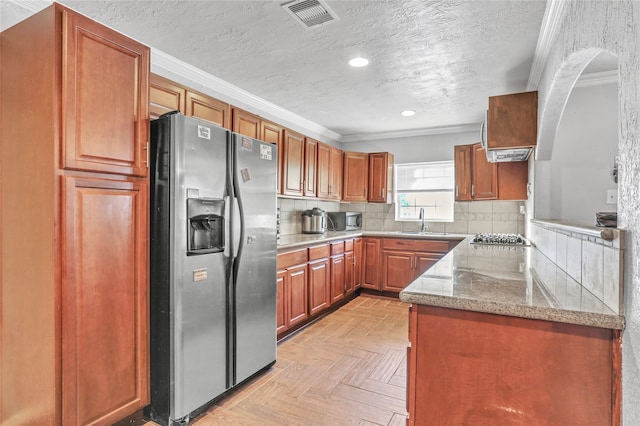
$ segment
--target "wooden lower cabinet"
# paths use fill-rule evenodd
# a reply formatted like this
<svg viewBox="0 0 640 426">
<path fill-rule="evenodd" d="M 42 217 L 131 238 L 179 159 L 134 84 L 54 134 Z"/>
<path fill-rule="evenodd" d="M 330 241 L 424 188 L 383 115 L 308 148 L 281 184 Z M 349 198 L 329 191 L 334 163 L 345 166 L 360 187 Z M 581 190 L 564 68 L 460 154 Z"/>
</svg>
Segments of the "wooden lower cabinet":
<svg viewBox="0 0 640 426">
<path fill-rule="evenodd" d="M 363 278 L 361 287 L 366 289 L 377 290 L 381 290 L 380 267 L 380 246 L 381 240 L 377 238 L 363 238 L 363 245 Z"/>
<path fill-rule="evenodd" d="M 354 288 L 357 289 L 361 287 L 363 280 L 363 256 L 364 252 L 363 247 L 363 238 L 354 238 L 354 251 L 353 249 L 354 256 L 354 261 L 353 259 L 354 267 Z"/>
<path fill-rule="evenodd" d="M 345 295 L 349 295 L 355 291 L 355 267 L 356 269 L 354 251 L 349 251 L 344 254 L 345 263 L 345 267 L 344 286 Z"/>
<path fill-rule="evenodd" d="M 278 270 L 276 278 L 277 290 L 276 307 L 277 305 L 276 316 L 276 331 L 278 335 L 287 330 L 286 307 L 286 297 L 285 282 L 286 270 Z"/>
<path fill-rule="evenodd" d="M 621 425 L 621 340 L 620 331 L 600 328 L 419 305 L 410 307 L 409 330 L 407 406 L 409 414 L 408 425 L 613 425 Z"/>
<path fill-rule="evenodd" d="M 287 326 L 291 327 L 307 319 L 308 315 L 308 298 L 307 275 L 307 264 L 287 268 L 285 276 L 285 306 L 287 306 L 286 315 Z"/>
<path fill-rule="evenodd" d="M 335 303 L 345 298 L 345 258 L 344 254 L 340 254 L 331 257 L 330 261 L 331 269 L 331 303 Z"/>
<path fill-rule="evenodd" d="M 414 266 L 415 256 L 413 252 L 387 251 L 383 251 L 382 258 L 382 269 L 383 273 L 382 286 L 382 291 L 387 291 L 400 292 L 415 279 L 416 275 Z"/>
<path fill-rule="evenodd" d="M 325 258 L 308 263 L 309 273 L 309 314 L 314 315 L 328 308 L 331 302 L 331 295 L 330 272 L 329 259 Z"/>
<path fill-rule="evenodd" d="M 63 228 L 64 263 L 62 290 L 62 330 L 63 424 L 110 423 L 124 417 L 145 405 L 148 397 L 148 354 L 147 235 L 148 187 L 145 181 L 134 182 L 78 177 L 65 177 L 63 195 L 65 201 Z"/>
</svg>

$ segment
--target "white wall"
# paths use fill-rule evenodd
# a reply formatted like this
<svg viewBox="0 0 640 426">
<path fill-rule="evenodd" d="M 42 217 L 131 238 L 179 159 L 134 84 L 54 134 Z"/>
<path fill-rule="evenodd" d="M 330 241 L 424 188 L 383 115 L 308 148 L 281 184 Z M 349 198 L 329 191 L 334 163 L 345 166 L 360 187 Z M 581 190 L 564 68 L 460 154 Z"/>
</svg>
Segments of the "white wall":
<svg viewBox="0 0 640 426">
<path fill-rule="evenodd" d="M 545 143 L 546 135 L 553 135 L 564 104 L 573 82 L 591 59 L 605 50 L 618 56 L 619 62 L 618 123 L 620 170 L 618 209 L 618 226 L 626 231 L 624 285 L 624 308 L 626 325 L 622 335 L 623 390 L 622 394 L 623 424 L 629 426 L 640 424 L 640 255 L 640 162 L 640 61 L 640 2 L 626 0 L 622 1 L 568 1 L 561 4 L 565 11 L 538 86 L 539 104 L 539 143 Z"/>
<path fill-rule="evenodd" d="M 459 145 L 472 144 L 480 141 L 480 127 L 477 132 L 454 133 L 402 138 L 400 139 L 385 139 L 369 141 L 351 142 L 342 143 L 342 149 L 347 151 L 366 152 L 390 152 L 394 154 L 394 162 L 398 164 L 437 161 L 449 161 L 454 159 L 454 146 Z"/>
<path fill-rule="evenodd" d="M 584 225 L 593 225 L 596 211 L 616 211 L 618 206 L 605 203 L 607 190 L 616 190 L 617 186 L 611 178 L 610 173 L 618 150 L 618 88 L 616 84 L 604 84 L 604 85 L 574 88 L 570 96 L 559 124 L 549 161 L 535 161 L 536 191 L 536 219 L 560 219 L 571 220 Z"/>
</svg>

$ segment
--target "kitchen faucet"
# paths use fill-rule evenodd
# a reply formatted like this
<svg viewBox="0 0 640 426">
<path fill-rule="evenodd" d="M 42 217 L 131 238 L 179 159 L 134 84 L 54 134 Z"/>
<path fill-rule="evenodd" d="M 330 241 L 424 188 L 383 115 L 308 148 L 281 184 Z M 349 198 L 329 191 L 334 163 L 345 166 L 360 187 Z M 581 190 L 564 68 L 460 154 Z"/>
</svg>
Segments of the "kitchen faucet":
<svg viewBox="0 0 640 426">
<path fill-rule="evenodd" d="M 428 232 L 429 228 L 429 226 L 425 224 L 424 208 L 420 208 L 419 214 L 419 218 L 421 221 L 421 227 L 420 231 L 421 233 L 425 233 Z"/>
</svg>

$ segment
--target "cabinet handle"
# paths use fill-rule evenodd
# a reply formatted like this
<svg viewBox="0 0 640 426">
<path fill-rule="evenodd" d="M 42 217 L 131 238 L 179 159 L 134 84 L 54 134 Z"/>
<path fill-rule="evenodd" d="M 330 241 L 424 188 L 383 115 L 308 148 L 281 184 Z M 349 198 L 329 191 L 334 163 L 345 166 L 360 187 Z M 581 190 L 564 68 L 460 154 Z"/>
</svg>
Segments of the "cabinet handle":
<svg viewBox="0 0 640 426">
<path fill-rule="evenodd" d="M 459 195 L 459 187 L 460 186 L 456 185 L 455 196 L 458 197 Z"/>
<path fill-rule="evenodd" d="M 149 148 L 149 142 L 146 142 L 144 149 L 146 152 L 146 158 L 145 163 L 147 168 L 149 168 L 150 159 Z"/>
<path fill-rule="evenodd" d="M 382 197 L 384 200 L 385 196 L 385 188 L 382 188 L 382 192 L 381 190 L 382 194 Z"/>
<path fill-rule="evenodd" d="M 471 186 L 471 195 L 474 196 L 475 194 L 475 188 L 473 184 Z"/>
</svg>

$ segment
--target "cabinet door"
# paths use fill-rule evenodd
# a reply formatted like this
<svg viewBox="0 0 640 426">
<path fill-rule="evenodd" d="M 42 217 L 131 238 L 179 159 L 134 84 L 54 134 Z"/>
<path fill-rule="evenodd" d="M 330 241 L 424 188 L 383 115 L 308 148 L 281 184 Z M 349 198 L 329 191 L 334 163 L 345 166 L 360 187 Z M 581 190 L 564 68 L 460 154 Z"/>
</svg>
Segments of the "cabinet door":
<svg viewBox="0 0 640 426">
<path fill-rule="evenodd" d="M 382 269 L 383 271 L 382 290 L 387 291 L 400 292 L 415 279 L 415 257 L 412 252 L 390 251 L 383 251 L 382 258 L 383 256 Z"/>
<path fill-rule="evenodd" d="M 369 161 L 368 154 L 356 152 L 347 152 L 345 151 L 343 155 L 343 189 L 342 198 L 344 201 L 357 202 L 367 202 L 368 181 Z"/>
<path fill-rule="evenodd" d="M 305 156 L 304 171 L 305 175 L 304 184 L 303 195 L 309 197 L 316 197 L 316 184 L 317 162 L 317 147 L 319 142 L 310 138 L 305 138 Z"/>
<path fill-rule="evenodd" d="M 157 119 L 160 115 L 177 110 L 184 114 L 185 110 L 185 105 L 186 89 L 178 85 L 171 81 L 151 73 L 149 85 L 149 97 L 150 105 L 149 107 L 150 119 Z"/>
<path fill-rule="evenodd" d="M 343 163 L 343 159 L 342 150 L 333 147 L 331 148 L 330 171 L 330 198 L 336 200 L 341 200 L 342 192 L 342 183 Z"/>
<path fill-rule="evenodd" d="M 436 263 L 442 256 L 437 254 L 431 253 L 424 253 L 416 252 L 415 255 L 414 266 L 414 270 L 415 274 L 414 279 L 418 277 L 424 273 L 428 269 Z"/>
<path fill-rule="evenodd" d="M 317 197 L 320 198 L 329 199 L 331 195 L 331 172 L 330 168 L 331 156 L 331 148 L 329 145 L 322 143 L 318 143 L 317 152 Z"/>
<path fill-rule="evenodd" d="M 198 118 L 212 123 L 228 129 L 230 128 L 230 105 L 211 97 L 192 91 L 187 91 L 186 98 L 186 116 Z"/>
<path fill-rule="evenodd" d="M 344 254 L 340 254 L 342 255 L 332 256 L 330 261 L 331 267 L 331 304 L 341 300 L 345 297 L 345 259 Z"/>
<path fill-rule="evenodd" d="M 486 158 L 486 153 L 480 144 L 474 144 L 472 148 L 472 198 L 475 200 L 489 200 L 497 198 L 497 164 L 488 162 Z"/>
<path fill-rule="evenodd" d="M 489 97 L 489 102 L 487 136 L 487 147 L 492 148 L 510 148 L 535 146 L 537 141 L 537 114 L 538 110 L 537 91 Z"/>
<path fill-rule="evenodd" d="M 365 238 L 363 241 L 364 249 L 363 264 L 363 278 L 362 287 L 375 290 L 380 290 L 380 239 Z"/>
<path fill-rule="evenodd" d="M 148 235 L 148 187 L 145 181 L 120 181 L 67 177 L 63 181 L 64 216 L 62 226 L 62 246 L 64 250 L 62 262 L 62 389 L 62 424 L 112 424 L 148 404 L 148 257 L 147 251 Z"/>
<path fill-rule="evenodd" d="M 308 303 L 307 282 L 307 265 L 305 264 L 287 269 L 287 274 L 286 281 L 288 285 L 286 289 L 287 293 L 288 311 L 288 315 L 287 322 L 289 327 L 305 320 L 308 316 L 308 311 L 307 307 Z"/>
<path fill-rule="evenodd" d="M 368 201 L 372 202 L 391 203 L 393 198 L 391 193 L 393 185 L 392 179 L 393 175 L 393 155 L 386 152 L 374 153 L 369 154 L 369 178 Z"/>
<path fill-rule="evenodd" d="M 64 130 L 63 135 L 62 163 L 64 168 L 141 176 L 147 176 L 147 149 L 149 122 L 149 48 L 134 41 L 83 16 L 63 10 L 63 47 L 66 53 L 63 58 L 62 113 Z"/>
<path fill-rule="evenodd" d="M 363 238 L 356 238 L 354 241 L 354 286 L 357 290 L 362 284 L 362 280 L 363 272 L 362 274 L 363 258 Z"/>
<path fill-rule="evenodd" d="M 344 256 L 345 262 L 345 282 L 344 286 L 345 294 L 346 295 L 352 294 L 355 289 L 355 273 L 354 252 L 345 252 Z"/>
<path fill-rule="evenodd" d="M 285 129 L 284 134 L 284 141 L 282 175 L 282 195 L 303 196 L 304 164 L 304 136 Z"/>
<path fill-rule="evenodd" d="M 471 190 L 471 151 L 472 145 L 454 146 L 455 187 L 455 201 L 472 201 Z"/>
<path fill-rule="evenodd" d="M 273 123 L 261 121 L 261 130 L 262 140 L 272 143 L 277 145 L 278 151 L 278 156 L 277 160 L 278 164 L 277 173 L 278 173 L 277 184 L 277 191 L 280 195 L 281 191 L 281 182 L 283 162 L 282 163 L 283 143 L 283 128 Z"/>
<path fill-rule="evenodd" d="M 260 118 L 252 114 L 237 108 L 232 108 L 232 122 L 231 131 L 256 139 L 261 139 L 260 128 L 261 130 L 260 122 Z"/>
<path fill-rule="evenodd" d="M 277 278 L 276 282 L 277 286 L 277 301 L 276 330 L 277 334 L 279 334 L 287 329 L 287 314 L 286 310 L 287 306 L 285 299 L 286 292 L 285 287 L 286 270 L 278 270 L 277 273 Z"/>
<path fill-rule="evenodd" d="M 498 172 L 498 200 L 527 200 L 528 168 L 528 161 L 522 162 L 505 162 L 497 164 Z"/>
<path fill-rule="evenodd" d="M 329 260 L 327 259 L 309 263 L 309 314 L 313 315 L 329 307 L 331 294 L 330 291 L 330 273 Z"/>
</svg>

